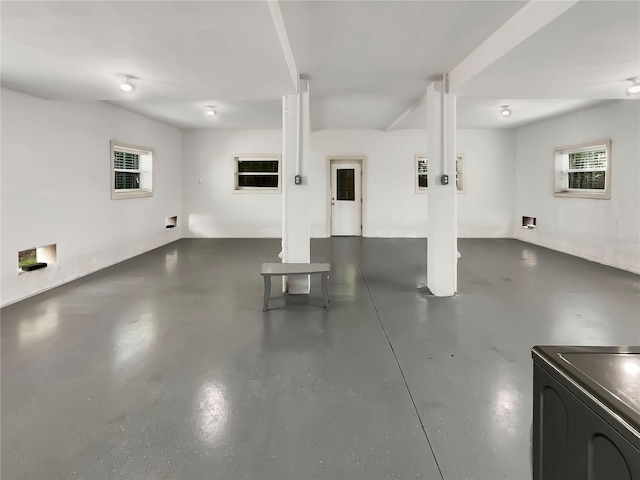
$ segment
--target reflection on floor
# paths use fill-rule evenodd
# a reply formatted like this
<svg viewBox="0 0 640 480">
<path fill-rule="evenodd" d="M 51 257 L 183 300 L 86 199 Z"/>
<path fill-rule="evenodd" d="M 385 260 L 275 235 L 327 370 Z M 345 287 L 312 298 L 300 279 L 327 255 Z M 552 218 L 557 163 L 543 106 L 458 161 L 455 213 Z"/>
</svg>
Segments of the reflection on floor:
<svg viewBox="0 0 640 480">
<path fill-rule="evenodd" d="M 460 240 L 459 295 L 453 298 L 426 298 L 418 288 L 425 283 L 426 240 L 338 238 L 312 241 L 312 261 L 332 263 L 330 310 L 323 309 L 319 280 L 313 279 L 311 295 L 286 297 L 274 291 L 269 312 L 263 313 L 260 263 L 278 261 L 279 240 L 185 239 L 2 310 L 2 478 L 215 478 L 236 479 L 363 478 L 530 479 L 531 370 L 530 349 L 535 344 L 606 345 L 640 343 L 640 277 L 513 240 Z"/>
</svg>

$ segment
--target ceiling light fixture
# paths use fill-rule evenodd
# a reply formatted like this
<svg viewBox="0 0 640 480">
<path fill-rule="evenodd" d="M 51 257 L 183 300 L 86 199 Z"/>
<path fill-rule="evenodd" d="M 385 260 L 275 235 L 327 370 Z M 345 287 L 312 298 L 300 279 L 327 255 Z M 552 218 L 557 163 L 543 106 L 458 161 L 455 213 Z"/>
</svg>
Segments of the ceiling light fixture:
<svg viewBox="0 0 640 480">
<path fill-rule="evenodd" d="M 207 106 L 206 115 L 209 117 L 213 117 L 216 115 L 216 111 L 215 111 L 213 106 Z"/>
<path fill-rule="evenodd" d="M 635 79 L 631 79 L 632 84 L 626 91 L 628 95 L 632 95 L 640 93 L 640 79 L 636 78 Z"/>
<path fill-rule="evenodd" d="M 122 81 L 119 86 L 120 90 L 125 93 L 129 93 L 133 91 L 134 90 L 134 86 L 131 82 L 131 77 L 127 75 L 121 75 Z"/>
<path fill-rule="evenodd" d="M 501 112 L 500 110 L 501 115 L 506 117 L 511 115 L 512 113 L 513 112 L 509 109 L 509 105 L 503 105 L 501 108 Z"/>
</svg>

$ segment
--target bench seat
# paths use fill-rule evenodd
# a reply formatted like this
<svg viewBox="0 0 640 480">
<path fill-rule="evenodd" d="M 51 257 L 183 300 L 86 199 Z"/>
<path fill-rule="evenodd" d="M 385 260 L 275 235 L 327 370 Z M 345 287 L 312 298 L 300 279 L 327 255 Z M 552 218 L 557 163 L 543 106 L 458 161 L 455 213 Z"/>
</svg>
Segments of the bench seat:
<svg viewBox="0 0 640 480">
<path fill-rule="evenodd" d="M 329 305 L 328 284 L 328 278 L 330 271 L 330 264 L 326 263 L 263 263 L 261 272 L 264 282 L 264 296 L 263 311 L 267 311 L 269 301 L 271 292 L 271 277 L 276 276 L 284 276 L 307 275 L 320 274 L 322 278 L 322 291 L 326 309 Z"/>
</svg>

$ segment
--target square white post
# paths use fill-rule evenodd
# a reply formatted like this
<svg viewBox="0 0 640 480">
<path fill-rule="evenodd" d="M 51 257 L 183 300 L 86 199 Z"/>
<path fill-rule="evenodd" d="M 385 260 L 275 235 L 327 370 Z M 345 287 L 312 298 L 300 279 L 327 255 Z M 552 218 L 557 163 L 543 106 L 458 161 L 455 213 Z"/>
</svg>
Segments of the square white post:
<svg viewBox="0 0 640 480">
<path fill-rule="evenodd" d="M 283 126 L 282 189 L 283 226 L 282 237 L 282 263 L 310 263 L 309 179 L 308 175 L 309 169 L 309 80 L 300 80 L 298 94 L 283 97 Z M 286 280 L 283 285 L 284 290 L 291 294 L 308 294 L 310 289 L 309 282 L 309 277 L 297 276 Z M 301 178 L 301 184 L 296 184 L 295 179 L 298 174 Z"/>
<path fill-rule="evenodd" d="M 456 97 L 446 93 L 442 82 L 434 82 L 428 87 L 426 96 L 427 108 L 427 138 L 428 170 L 427 209 L 427 286 L 434 296 L 453 296 L 457 290 L 457 210 L 456 173 Z M 443 185 L 440 178 L 444 174 L 448 175 L 448 185 Z"/>
</svg>

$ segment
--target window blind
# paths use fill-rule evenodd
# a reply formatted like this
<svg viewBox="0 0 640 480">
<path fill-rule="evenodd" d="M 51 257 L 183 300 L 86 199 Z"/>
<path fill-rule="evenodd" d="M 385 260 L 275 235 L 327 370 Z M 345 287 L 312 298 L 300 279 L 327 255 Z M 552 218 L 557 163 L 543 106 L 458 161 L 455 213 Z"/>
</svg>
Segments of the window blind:
<svg viewBox="0 0 640 480">
<path fill-rule="evenodd" d="M 569 171 L 575 170 L 588 171 L 606 171 L 607 161 L 607 152 L 604 150 L 598 150 L 582 152 L 569 153 Z"/>
<path fill-rule="evenodd" d="M 131 170 L 140 170 L 140 155 L 138 154 L 115 150 L 114 153 L 114 169 Z"/>
</svg>

